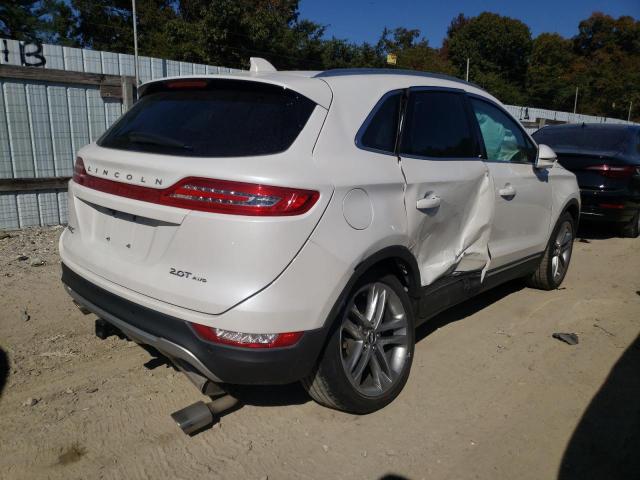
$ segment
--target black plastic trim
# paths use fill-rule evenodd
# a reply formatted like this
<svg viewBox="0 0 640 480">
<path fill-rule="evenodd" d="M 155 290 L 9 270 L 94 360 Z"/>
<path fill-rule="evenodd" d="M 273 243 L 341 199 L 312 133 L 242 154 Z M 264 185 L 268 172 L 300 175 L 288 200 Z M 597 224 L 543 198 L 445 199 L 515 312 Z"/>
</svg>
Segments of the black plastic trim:
<svg viewBox="0 0 640 480">
<path fill-rule="evenodd" d="M 417 326 L 441 312 L 460 303 L 501 284 L 527 275 L 534 272 L 539 264 L 544 252 L 541 252 L 497 268 L 487 272 L 483 281 L 481 281 L 481 269 L 468 272 L 457 272 L 442 278 L 427 286 L 422 287 L 420 300 L 418 305 Z"/>
<path fill-rule="evenodd" d="M 93 284 L 74 272 L 66 265 L 62 263 L 62 282 L 83 298 L 124 322 L 154 336 L 166 339 L 188 350 L 204 365 L 224 383 L 239 384 L 285 384 L 295 382 L 308 375 L 315 364 L 328 332 L 323 328 L 304 332 L 303 336 L 294 346 L 282 348 L 264 349 L 247 349 L 215 344 L 201 339 L 194 333 L 186 321 L 142 306 L 111 293 Z"/>
</svg>

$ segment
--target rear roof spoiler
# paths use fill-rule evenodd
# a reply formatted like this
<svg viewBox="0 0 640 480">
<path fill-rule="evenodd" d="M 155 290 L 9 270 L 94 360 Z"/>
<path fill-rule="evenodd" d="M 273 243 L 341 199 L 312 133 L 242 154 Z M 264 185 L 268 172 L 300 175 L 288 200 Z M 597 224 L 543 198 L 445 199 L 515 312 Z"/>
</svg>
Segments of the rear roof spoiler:
<svg viewBox="0 0 640 480">
<path fill-rule="evenodd" d="M 324 108 L 328 109 L 331 103 L 332 97 L 332 92 L 328 84 L 323 80 L 316 78 L 311 78 L 284 72 L 278 72 L 270 63 L 263 59 L 252 58 L 250 71 L 204 75 L 176 76 L 157 79 L 142 84 L 138 89 L 139 97 L 143 97 L 150 86 L 170 80 L 203 79 L 220 79 L 266 83 L 279 86 L 298 92 Z"/>
</svg>

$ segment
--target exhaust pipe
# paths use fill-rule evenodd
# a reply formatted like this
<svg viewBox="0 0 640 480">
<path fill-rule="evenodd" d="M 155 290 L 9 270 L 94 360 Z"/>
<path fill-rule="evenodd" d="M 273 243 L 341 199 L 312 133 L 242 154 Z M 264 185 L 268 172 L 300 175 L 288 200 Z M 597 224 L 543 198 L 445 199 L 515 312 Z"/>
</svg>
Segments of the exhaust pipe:
<svg viewBox="0 0 640 480">
<path fill-rule="evenodd" d="M 199 432 L 204 429 L 213 425 L 217 417 L 219 418 L 220 414 L 234 407 L 239 401 L 230 395 L 226 395 L 211 402 L 207 403 L 200 401 L 171 414 L 172 418 L 185 434 L 192 435 Z"/>
<path fill-rule="evenodd" d="M 188 435 L 193 435 L 214 424 L 217 416 L 219 420 L 220 414 L 236 406 L 239 401 L 230 395 L 226 395 L 212 402 L 206 403 L 200 401 L 171 414 L 174 422 Z"/>
<path fill-rule="evenodd" d="M 214 420 L 213 414 L 207 405 L 203 401 L 199 401 L 191 405 L 175 412 L 171 414 L 171 416 L 178 426 L 182 429 L 185 434 L 190 435 L 195 433 L 213 424 Z"/>
</svg>

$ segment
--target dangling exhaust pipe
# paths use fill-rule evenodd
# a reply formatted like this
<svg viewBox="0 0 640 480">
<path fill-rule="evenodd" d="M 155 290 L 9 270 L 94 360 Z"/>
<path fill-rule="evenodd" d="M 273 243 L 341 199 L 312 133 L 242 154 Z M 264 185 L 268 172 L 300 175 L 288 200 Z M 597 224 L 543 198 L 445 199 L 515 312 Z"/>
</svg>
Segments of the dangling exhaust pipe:
<svg viewBox="0 0 640 480">
<path fill-rule="evenodd" d="M 192 435 L 200 431 L 213 425 L 220 414 L 234 407 L 239 401 L 230 395 L 226 395 L 211 402 L 206 403 L 201 400 L 189 406 L 175 412 L 170 415 L 176 423 L 183 431 L 186 435 Z"/>
<path fill-rule="evenodd" d="M 208 427 L 213 424 L 214 420 L 213 414 L 207 405 L 203 401 L 199 401 L 191 405 L 175 412 L 171 414 L 171 416 L 178 426 L 182 429 L 185 434 L 190 435 Z"/>
<path fill-rule="evenodd" d="M 192 435 L 214 424 L 216 417 L 225 411 L 231 409 L 238 403 L 237 399 L 231 396 L 218 384 L 203 376 L 198 372 L 188 363 L 180 359 L 170 358 L 172 362 L 194 385 L 201 393 L 210 397 L 214 400 L 207 403 L 200 401 L 175 412 L 170 415 L 185 434 Z"/>
</svg>

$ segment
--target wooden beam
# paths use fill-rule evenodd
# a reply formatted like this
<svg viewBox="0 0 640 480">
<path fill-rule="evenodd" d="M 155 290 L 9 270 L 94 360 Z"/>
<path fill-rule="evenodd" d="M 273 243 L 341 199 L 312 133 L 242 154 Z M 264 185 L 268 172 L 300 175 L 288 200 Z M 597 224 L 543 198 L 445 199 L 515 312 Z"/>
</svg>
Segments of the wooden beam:
<svg viewBox="0 0 640 480">
<path fill-rule="evenodd" d="M 10 178 L 0 179 L 0 192 L 16 192 L 35 191 L 50 190 L 67 189 L 67 184 L 71 177 L 45 177 L 41 178 Z"/>
<path fill-rule="evenodd" d="M 121 84 L 122 77 L 118 75 L 111 75 L 70 71 L 53 69 L 47 69 L 35 67 L 24 67 L 8 65 L 0 65 L 0 77 L 37 81 L 44 81 L 62 83 L 71 83 L 89 85 L 111 85 L 115 86 Z M 124 77 L 133 83 L 135 83 L 133 77 Z"/>
</svg>

